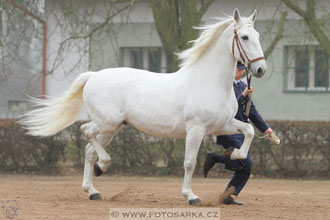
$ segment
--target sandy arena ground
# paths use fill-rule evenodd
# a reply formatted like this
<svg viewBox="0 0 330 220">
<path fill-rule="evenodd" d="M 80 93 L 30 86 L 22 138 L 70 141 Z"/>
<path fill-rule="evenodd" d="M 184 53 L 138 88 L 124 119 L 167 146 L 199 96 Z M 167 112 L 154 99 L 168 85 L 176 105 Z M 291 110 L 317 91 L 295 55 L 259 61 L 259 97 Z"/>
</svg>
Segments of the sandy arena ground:
<svg viewBox="0 0 330 220">
<path fill-rule="evenodd" d="M 109 219 L 109 208 L 135 208 L 139 207 L 178 208 L 191 207 L 181 195 L 182 178 L 166 177 L 113 177 L 107 176 L 95 178 L 94 185 L 102 193 L 103 201 L 89 201 L 87 195 L 81 188 L 81 176 L 65 177 L 58 177 L 3 175 L 0 178 L 0 198 L 1 206 L 6 205 L 7 201 L 16 200 L 19 207 L 19 213 L 15 219 L 33 220 L 42 219 L 77 219 L 81 220 L 104 219 Z M 310 219 L 317 220 L 330 219 L 330 181 L 304 181 L 259 179 L 250 179 L 244 190 L 237 199 L 245 204 L 241 206 L 217 205 L 217 197 L 224 189 L 229 179 L 212 178 L 208 179 L 194 177 L 193 186 L 194 193 L 200 196 L 203 206 L 214 207 L 220 207 L 222 220 L 227 219 L 268 219 Z M 0 211 L 0 220 L 9 218 L 5 216 L 3 207 Z"/>
</svg>

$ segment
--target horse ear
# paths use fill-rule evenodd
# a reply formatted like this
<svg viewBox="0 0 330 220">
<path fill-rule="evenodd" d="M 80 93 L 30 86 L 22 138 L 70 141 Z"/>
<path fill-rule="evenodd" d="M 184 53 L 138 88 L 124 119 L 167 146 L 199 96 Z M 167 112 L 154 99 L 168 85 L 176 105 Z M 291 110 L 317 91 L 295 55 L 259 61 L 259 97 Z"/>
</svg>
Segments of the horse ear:
<svg viewBox="0 0 330 220">
<path fill-rule="evenodd" d="M 254 23 L 255 22 L 257 15 L 257 10 L 255 9 L 251 16 L 248 18 Z"/>
<path fill-rule="evenodd" d="M 235 8 L 233 15 L 234 19 L 237 24 L 239 23 L 241 19 L 240 14 L 237 8 Z"/>
</svg>

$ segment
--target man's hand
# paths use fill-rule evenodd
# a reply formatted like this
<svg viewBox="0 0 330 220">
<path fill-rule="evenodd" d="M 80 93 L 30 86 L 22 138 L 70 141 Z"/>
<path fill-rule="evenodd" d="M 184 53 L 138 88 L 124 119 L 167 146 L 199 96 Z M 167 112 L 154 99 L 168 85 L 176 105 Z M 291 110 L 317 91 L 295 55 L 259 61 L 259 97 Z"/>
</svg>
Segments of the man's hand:
<svg viewBox="0 0 330 220">
<path fill-rule="evenodd" d="M 264 132 L 269 135 L 268 136 L 267 138 L 273 143 L 276 144 L 280 144 L 280 140 L 276 135 L 271 128 L 269 128 Z"/>
<path fill-rule="evenodd" d="M 264 132 L 270 134 L 274 131 L 270 128 L 269 128 Z"/>
<path fill-rule="evenodd" d="M 244 97 L 248 95 L 249 93 L 253 93 L 254 92 L 254 88 L 252 86 L 250 89 L 246 88 L 245 89 L 242 93 L 242 94 Z"/>
</svg>

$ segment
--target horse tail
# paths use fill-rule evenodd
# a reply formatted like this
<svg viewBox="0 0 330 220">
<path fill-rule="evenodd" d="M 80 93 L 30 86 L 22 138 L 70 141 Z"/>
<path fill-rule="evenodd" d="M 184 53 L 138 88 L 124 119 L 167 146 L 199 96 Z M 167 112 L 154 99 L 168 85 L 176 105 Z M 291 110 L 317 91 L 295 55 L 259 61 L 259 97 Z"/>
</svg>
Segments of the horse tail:
<svg viewBox="0 0 330 220">
<path fill-rule="evenodd" d="M 83 89 L 85 84 L 93 73 L 94 72 L 87 72 L 82 74 L 76 79 L 75 79 L 70 88 L 64 95 L 56 98 L 51 98 L 46 100 L 42 99 L 31 98 L 32 105 L 39 107 L 25 114 L 20 122 L 28 131 L 27 134 L 35 136 L 50 136 L 67 127 L 74 123 L 79 115 L 81 108 L 83 104 L 83 95 L 82 97 Z"/>
</svg>

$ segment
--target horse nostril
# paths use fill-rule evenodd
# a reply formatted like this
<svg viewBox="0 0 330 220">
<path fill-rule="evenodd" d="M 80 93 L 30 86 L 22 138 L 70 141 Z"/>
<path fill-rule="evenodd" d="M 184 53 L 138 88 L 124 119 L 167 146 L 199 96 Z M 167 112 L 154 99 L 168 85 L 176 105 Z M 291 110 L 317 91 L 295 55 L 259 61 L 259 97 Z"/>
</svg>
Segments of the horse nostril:
<svg viewBox="0 0 330 220">
<path fill-rule="evenodd" d="M 260 67 L 257 69 L 257 72 L 259 75 L 264 73 L 263 69 Z"/>
</svg>

